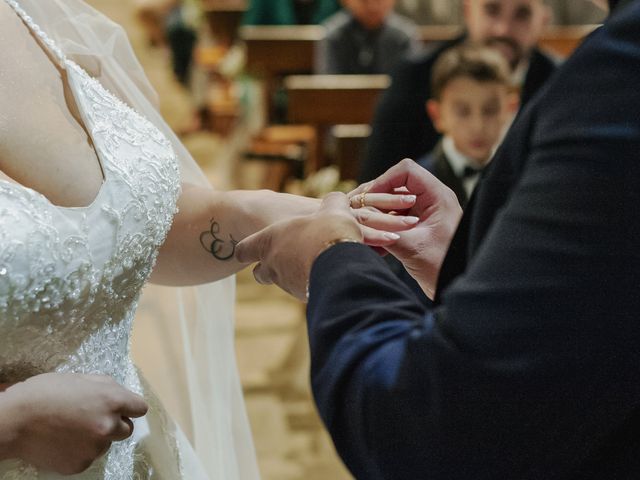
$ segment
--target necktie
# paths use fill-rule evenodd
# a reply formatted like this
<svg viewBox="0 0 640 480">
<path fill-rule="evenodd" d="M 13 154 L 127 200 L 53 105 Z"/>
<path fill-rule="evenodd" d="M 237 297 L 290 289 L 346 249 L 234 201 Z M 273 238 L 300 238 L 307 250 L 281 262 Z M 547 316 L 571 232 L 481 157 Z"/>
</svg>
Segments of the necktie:
<svg viewBox="0 0 640 480">
<path fill-rule="evenodd" d="M 479 174 L 482 172 L 482 169 L 469 166 L 466 166 L 463 171 L 462 178 L 465 179 L 470 178 Z"/>
</svg>

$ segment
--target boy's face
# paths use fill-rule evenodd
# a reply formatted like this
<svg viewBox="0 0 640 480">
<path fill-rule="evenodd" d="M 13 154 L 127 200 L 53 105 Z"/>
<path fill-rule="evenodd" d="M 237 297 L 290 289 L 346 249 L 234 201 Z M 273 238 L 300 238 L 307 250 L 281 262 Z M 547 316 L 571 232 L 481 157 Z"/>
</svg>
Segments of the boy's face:
<svg viewBox="0 0 640 480">
<path fill-rule="evenodd" d="M 376 29 L 382 26 L 385 20 L 395 5 L 395 0 L 342 0 L 343 6 L 366 28 L 370 30 Z"/>
<path fill-rule="evenodd" d="M 516 103 L 507 86 L 494 82 L 479 82 L 467 77 L 458 77 L 449 82 L 443 90 L 439 100 L 430 100 L 427 104 L 427 110 L 437 130 L 441 133 L 450 136 L 459 152 L 476 162 L 478 167 L 484 166 L 489 160 L 494 148 L 500 139 L 503 130 L 516 108 Z"/>
<path fill-rule="evenodd" d="M 505 57 L 513 68 L 535 47 L 551 18 L 551 9 L 541 0 L 465 0 L 464 4 L 465 22 L 472 41 L 496 47 Z"/>
</svg>

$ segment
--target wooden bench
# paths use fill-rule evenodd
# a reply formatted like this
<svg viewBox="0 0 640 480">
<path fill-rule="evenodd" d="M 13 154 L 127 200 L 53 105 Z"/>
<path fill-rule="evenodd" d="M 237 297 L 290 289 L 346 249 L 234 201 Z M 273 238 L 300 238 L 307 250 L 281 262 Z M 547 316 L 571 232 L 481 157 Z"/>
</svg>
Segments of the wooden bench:
<svg viewBox="0 0 640 480">
<path fill-rule="evenodd" d="M 341 180 L 356 180 L 359 175 L 362 162 L 364 159 L 367 141 L 371 132 L 371 127 L 367 124 L 336 125 L 331 128 L 330 137 L 334 146 L 334 162 L 338 166 Z"/>
<path fill-rule="evenodd" d="M 314 25 L 307 25 L 303 26 L 244 26 L 240 28 L 239 36 L 246 43 L 247 61 L 247 69 L 254 74 L 267 77 L 301 73 L 309 73 L 313 72 L 315 43 L 324 37 L 324 28 Z"/>
<path fill-rule="evenodd" d="M 242 18 L 248 6 L 248 0 L 201 0 L 201 6 L 204 13 L 212 35 L 218 43 L 228 48 L 236 41 Z"/>
<path fill-rule="evenodd" d="M 335 125 L 344 124 L 369 124 L 372 120 L 376 104 L 379 96 L 390 84 L 390 78 L 385 75 L 294 75 L 285 78 L 285 87 L 288 94 L 288 119 L 291 123 L 308 124 L 314 126 L 318 133 L 318 152 L 313 158 L 316 163 L 308 163 L 305 169 L 306 173 L 311 173 L 327 164 L 323 149 L 329 128 Z"/>
<path fill-rule="evenodd" d="M 540 46 L 544 49 L 548 50 L 562 57 L 568 57 L 582 41 L 585 37 L 593 31 L 599 25 L 583 25 L 563 26 L 555 25 L 547 27 L 540 40 Z M 422 26 L 419 31 L 419 36 L 424 43 L 438 42 L 450 40 L 462 34 L 463 30 L 462 27 L 454 25 Z"/>
<path fill-rule="evenodd" d="M 240 28 L 239 35 L 246 47 L 246 67 L 248 72 L 258 78 L 262 83 L 266 101 L 265 122 L 270 123 L 277 121 L 283 121 L 284 114 L 282 106 L 277 104 L 277 92 L 281 91 L 283 78 L 287 75 L 296 74 L 309 74 L 313 73 L 315 43 L 324 36 L 324 28 L 317 26 L 244 26 Z"/>
</svg>

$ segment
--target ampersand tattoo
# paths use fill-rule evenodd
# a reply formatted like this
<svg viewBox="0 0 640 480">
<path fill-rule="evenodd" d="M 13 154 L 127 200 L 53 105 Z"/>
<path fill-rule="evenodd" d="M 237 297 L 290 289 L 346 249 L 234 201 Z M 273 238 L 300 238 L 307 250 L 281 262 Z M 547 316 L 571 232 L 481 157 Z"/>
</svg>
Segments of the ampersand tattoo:
<svg viewBox="0 0 640 480">
<path fill-rule="evenodd" d="M 213 255 L 217 259 L 223 261 L 229 260 L 234 257 L 236 246 L 239 242 L 235 240 L 231 234 L 229 234 L 229 240 L 224 240 L 219 237 L 220 229 L 220 224 L 214 220 L 216 219 L 211 219 L 211 225 L 210 230 L 203 232 L 200 236 L 200 242 L 204 249 Z"/>
</svg>

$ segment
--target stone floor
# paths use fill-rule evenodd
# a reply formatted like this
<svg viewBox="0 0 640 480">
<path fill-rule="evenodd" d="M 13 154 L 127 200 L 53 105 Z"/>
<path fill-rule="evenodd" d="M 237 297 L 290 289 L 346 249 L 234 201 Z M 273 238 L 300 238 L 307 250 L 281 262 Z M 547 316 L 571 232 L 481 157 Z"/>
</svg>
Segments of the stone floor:
<svg viewBox="0 0 640 480">
<path fill-rule="evenodd" d="M 308 354 L 305 332 L 303 306 L 276 288 L 260 286 L 254 282 L 250 272 L 244 271 L 237 276 L 237 357 L 263 480 L 346 480 L 351 478 L 337 458 L 332 445 L 318 418 L 312 403 L 307 380 Z M 170 76 L 167 51 L 148 46 L 144 35 L 133 16 L 133 0 L 89 0 L 88 2 L 124 26 L 147 73 L 158 92 L 161 100 L 161 110 L 172 127 L 179 129 L 189 124 L 191 111 L 189 95 Z M 252 164 L 239 167 L 233 146 L 223 139 L 211 134 L 200 133 L 184 138 L 185 143 L 217 188 L 258 187 L 261 173 L 260 165 Z"/>
</svg>

